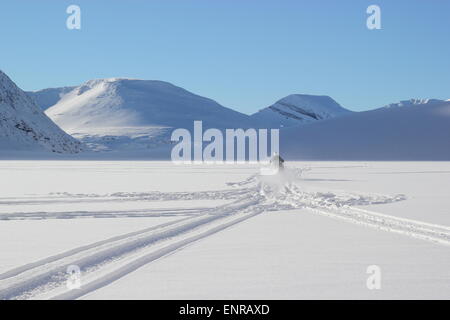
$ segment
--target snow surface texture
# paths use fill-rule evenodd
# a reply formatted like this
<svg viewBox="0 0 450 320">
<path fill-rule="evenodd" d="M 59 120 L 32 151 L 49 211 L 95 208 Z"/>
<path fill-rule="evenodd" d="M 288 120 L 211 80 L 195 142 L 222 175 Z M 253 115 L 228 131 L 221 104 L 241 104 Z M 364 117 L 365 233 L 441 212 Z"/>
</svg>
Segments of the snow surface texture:
<svg viewBox="0 0 450 320">
<path fill-rule="evenodd" d="M 341 106 L 329 96 L 320 96 L 300 94 L 292 94 L 278 101 L 274 104 L 250 116 L 255 120 L 265 124 L 269 127 L 275 128 L 296 126 L 321 120 L 333 118 L 351 113 L 351 112 Z"/>
<path fill-rule="evenodd" d="M 60 100 L 46 111 L 47 115 L 65 131 L 84 142 L 94 150 L 98 151 L 123 150 L 134 150 L 154 148 L 158 146 L 170 144 L 170 134 L 174 128 L 184 128 L 192 130 L 194 120 L 202 120 L 204 128 L 233 128 L 237 125 L 241 127 L 253 127 L 250 117 L 222 106 L 212 100 L 194 94 L 166 82 L 129 79 L 112 78 L 89 81 L 64 94 Z"/>
<path fill-rule="evenodd" d="M 13 150 L 33 150 L 38 151 L 46 150 L 58 153 L 76 153 L 81 150 L 81 146 L 79 142 L 68 135 L 52 122 L 35 103 L 31 98 L 20 89 L 0 70 L 0 154 Z"/>
<path fill-rule="evenodd" d="M 450 265 L 449 255 L 450 231 L 448 215 L 439 217 L 437 213 L 448 208 L 449 200 L 444 190 L 449 180 L 440 181 L 440 176 L 450 174 L 448 164 L 418 163 L 317 163 L 297 164 L 276 176 L 259 176 L 256 166 L 176 166 L 170 163 L 92 162 L 5 163 L 0 170 L 13 181 L 18 181 L 25 170 L 32 181 L 45 177 L 55 177 L 46 182 L 46 191 L 29 184 L 24 188 L 14 185 L 2 191 L 0 229 L 1 265 L 10 265 L 8 269 L 0 268 L 0 299 L 15 299 L 136 298 L 226 298 L 232 296 L 241 298 L 356 297 L 386 298 L 449 297 Z M 99 233 L 100 224 L 95 222 L 95 228 L 85 227 L 74 230 L 85 219 L 93 221 L 104 220 L 104 228 L 117 227 L 111 220 L 136 219 L 135 228 L 115 234 L 101 230 L 102 236 L 87 242 L 83 239 L 90 233 Z M 379 263 L 383 271 L 383 289 L 373 293 L 365 287 L 366 266 Z M 52 234 L 55 220 L 67 221 L 66 228 L 73 230 L 62 238 L 73 237 L 70 246 L 51 251 L 55 238 Z M 406 204 L 410 201 L 426 204 L 424 194 L 430 190 L 437 190 L 430 200 L 434 203 L 432 211 L 423 212 L 420 219 L 411 216 Z M 82 287 L 76 290 L 67 290 L 67 265 L 78 265 L 82 271 Z M 94 206 L 101 203 L 109 208 L 109 212 L 94 210 L 85 214 L 71 215 L 78 206 Z M 35 231 L 41 228 L 49 238 L 39 238 L 40 247 L 28 238 L 31 225 Z M 62 203 L 72 210 L 66 214 L 38 210 Z M 136 211 L 136 202 L 154 209 L 134 215 L 128 213 Z M 413 186 L 405 177 L 416 179 L 419 173 L 423 184 Z M 261 232 L 271 239 L 266 243 L 254 237 Z M 162 207 L 167 202 L 180 204 L 176 210 Z M 27 257 L 44 250 L 46 255 L 31 260 Z M 382 212 L 390 206 L 398 206 L 393 214 Z M 231 239 L 239 242 L 230 247 L 221 247 Z M 204 201 L 211 201 L 217 205 L 201 206 Z M 131 211 L 118 211 L 120 203 Z M 263 272 L 267 280 L 261 281 L 259 272 Z M 182 267 L 195 263 L 194 269 Z M 88 186 L 84 183 L 88 176 L 91 182 Z M 13 266 L 9 260 L 21 261 Z M 210 263 L 195 264 L 205 259 Z M 205 248 L 195 254 L 195 248 Z M 163 271 L 153 271 L 164 265 Z M 207 277 L 213 271 L 215 278 Z M 184 252 L 192 252 L 187 258 Z M 162 191 L 151 191 L 153 187 Z M 406 194 L 394 191 L 403 190 Z"/>
<path fill-rule="evenodd" d="M 396 107 L 382 108 L 370 111 L 354 113 L 348 116 L 331 119 L 300 127 L 288 128 L 280 133 L 281 154 L 285 155 L 288 159 L 331 160 L 450 160 L 450 102 L 431 100 L 420 103 L 408 104 L 408 107 L 399 107 L 407 104 L 401 103 Z"/>
</svg>

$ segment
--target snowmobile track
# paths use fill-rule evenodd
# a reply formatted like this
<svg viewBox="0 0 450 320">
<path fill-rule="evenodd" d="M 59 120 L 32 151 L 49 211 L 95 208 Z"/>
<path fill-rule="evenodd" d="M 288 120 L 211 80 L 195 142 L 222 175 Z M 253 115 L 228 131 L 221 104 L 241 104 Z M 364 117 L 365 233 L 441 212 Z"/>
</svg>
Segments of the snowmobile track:
<svg viewBox="0 0 450 320">
<path fill-rule="evenodd" d="M 329 203 L 326 201 L 305 201 L 305 193 L 300 191 L 294 187 L 288 188 L 289 196 L 282 201 L 291 204 L 293 208 L 298 207 L 302 204 L 309 210 L 322 215 L 373 228 L 402 235 L 446 245 L 450 245 L 450 227 L 446 226 L 393 216 L 370 211 L 346 204 L 347 200 L 340 203 Z M 363 204 L 370 204 L 370 201 L 364 200 Z M 395 196 L 391 201 L 397 201 Z M 390 201 L 386 198 L 385 203 Z M 309 198 L 313 198 L 312 194 Z M 376 200 L 375 203 L 380 200 Z"/>
<path fill-rule="evenodd" d="M 268 190 L 252 176 L 245 181 L 228 185 L 238 187 L 255 182 L 254 187 L 238 188 L 234 190 L 165 194 L 163 198 L 172 200 L 205 198 L 234 199 L 229 203 L 218 207 L 201 210 L 194 215 L 189 211 L 190 216 L 180 219 L 100 241 L 64 252 L 8 271 L 0 275 L 0 299 L 76 299 L 111 283 L 144 265 L 183 248 L 192 243 L 267 211 L 306 209 L 318 214 L 367 227 L 446 245 L 450 245 L 450 227 L 387 215 L 369 211 L 356 207 L 363 205 L 389 203 L 404 200 L 404 196 L 337 194 L 329 192 L 308 192 L 293 185 L 287 185 L 281 190 Z M 82 271 L 82 285 L 80 289 L 70 290 L 66 287 L 67 275 L 66 268 L 71 265 L 77 265 Z M 132 194 L 97 195 L 91 197 L 130 198 L 140 200 L 161 196 L 163 193 L 134 193 Z M 77 195 L 63 194 L 64 198 L 86 198 L 86 195 Z"/>
<path fill-rule="evenodd" d="M 13 299 L 52 298 L 65 299 L 76 298 L 117 279 L 143 265 L 189 244 L 249 218 L 264 211 L 265 207 L 259 204 L 262 200 L 258 197 L 250 197 L 246 196 L 229 204 L 207 210 L 201 214 L 115 237 L 84 246 L 32 263 L 16 268 L 0 275 L 0 299 Z M 82 289 L 67 292 L 66 285 L 67 274 L 65 269 L 70 265 L 76 265 L 83 271 L 83 284 Z"/>
</svg>

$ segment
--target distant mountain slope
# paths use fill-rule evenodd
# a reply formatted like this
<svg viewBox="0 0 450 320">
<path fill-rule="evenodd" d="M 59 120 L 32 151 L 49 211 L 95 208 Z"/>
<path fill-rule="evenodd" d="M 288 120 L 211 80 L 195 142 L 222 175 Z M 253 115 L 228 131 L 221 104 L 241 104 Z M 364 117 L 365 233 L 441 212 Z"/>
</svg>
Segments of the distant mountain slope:
<svg viewBox="0 0 450 320">
<path fill-rule="evenodd" d="M 112 78 L 108 79 L 91 80 L 63 95 L 61 100 L 47 110 L 46 114 L 62 128 L 69 133 L 85 142 L 94 150 L 141 149 L 153 148 L 158 145 L 170 143 L 170 134 L 174 127 L 192 129 L 194 120 L 202 120 L 205 128 L 209 127 L 220 128 L 252 127 L 253 122 L 249 116 L 224 107 L 210 99 L 199 96 L 166 82 L 129 79 Z"/>
<path fill-rule="evenodd" d="M 288 127 L 295 126 L 335 117 L 351 113 L 351 112 L 341 106 L 329 96 L 320 96 L 300 94 L 292 94 L 278 101 L 274 104 L 257 112 L 250 117 L 254 120 L 265 123 L 272 127 Z"/>
<path fill-rule="evenodd" d="M 0 154 L 9 151 L 17 150 L 26 151 L 39 151 L 46 150 L 59 153 L 78 153 L 81 149 L 80 142 L 69 136 L 50 120 L 28 95 L 16 86 L 7 75 L 0 71 Z"/>
<path fill-rule="evenodd" d="M 428 106 L 432 105 L 441 104 L 446 101 L 442 100 L 436 99 L 411 99 L 409 100 L 404 100 L 396 103 L 392 103 L 385 106 L 383 107 L 386 108 L 403 107 L 407 107 L 423 105 L 428 105 Z M 449 101 L 450 101 L 450 100 L 446 100 Z"/>
<path fill-rule="evenodd" d="M 300 127 L 288 128 L 281 131 L 281 153 L 290 159 L 341 160 L 450 160 L 450 102 L 444 101 L 436 104 L 434 100 L 430 103 L 424 103 L 403 108 L 382 108 L 370 111 L 354 113 L 345 117 L 336 118 L 314 123 Z"/>
<path fill-rule="evenodd" d="M 35 91 L 26 92 L 29 96 L 33 98 L 41 109 L 45 111 L 50 107 L 54 105 L 63 98 L 63 96 L 73 90 L 76 87 L 63 87 L 59 88 L 51 88 Z"/>
</svg>

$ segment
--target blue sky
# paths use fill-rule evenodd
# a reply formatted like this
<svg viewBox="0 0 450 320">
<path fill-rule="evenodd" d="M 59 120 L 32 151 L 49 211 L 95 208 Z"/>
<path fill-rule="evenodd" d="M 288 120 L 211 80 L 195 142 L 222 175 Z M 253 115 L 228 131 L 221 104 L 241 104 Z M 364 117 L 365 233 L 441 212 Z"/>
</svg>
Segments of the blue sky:
<svg viewBox="0 0 450 320">
<path fill-rule="evenodd" d="M 92 78 L 127 77 L 168 81 L 193 92 L 214 99 L 224 105 L 246 113 L 252 113 L 289 94 L 302 93 L 330 95 L 343 106 L 353 110 L 365 110 L 408 98 L 450 98 L 450 0 L 390 0 L 386 1 L 346 0 L 277 0 L 108 0 L 42 0 L 38 1 L 20 0 L 9 1 L 0 0 L 0 68 L 25 90 L 80 84 Z M 381 7 L 382 30 L 368 30 L 366 26 L 366 7 L 374 3 Z M 81 6 L 81 30 L 67 30 L 66 25 L 66 9 L 71 3 Z"/>
</svg>

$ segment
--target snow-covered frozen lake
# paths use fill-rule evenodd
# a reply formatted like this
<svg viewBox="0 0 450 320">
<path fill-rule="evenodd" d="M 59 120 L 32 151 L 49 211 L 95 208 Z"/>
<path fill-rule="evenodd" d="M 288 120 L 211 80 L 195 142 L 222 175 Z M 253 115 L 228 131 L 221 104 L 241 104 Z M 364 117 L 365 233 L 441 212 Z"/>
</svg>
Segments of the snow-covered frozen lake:
<svg viewBox="0 0 450 320">
<path fill-rule="evenodd" d="M 301 162 L 289 163 L 284 173 L 276 176 L 259 176 L 260 168 L 256 165 L 175 165 L 170 162 L 116 161 L 0 161 L 0 299 L 76 299 L 348 299 L 450 299 L 450 162 Z M 80 289 L 68 290 L 66 268 L 72 264 L 81 268 Z M 367 268 L 373 265 L 379 266 L 381 289 L 369 290 L 366 284 L 368 277 Z"/>
</svg>

